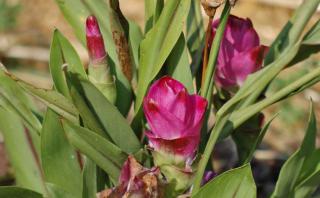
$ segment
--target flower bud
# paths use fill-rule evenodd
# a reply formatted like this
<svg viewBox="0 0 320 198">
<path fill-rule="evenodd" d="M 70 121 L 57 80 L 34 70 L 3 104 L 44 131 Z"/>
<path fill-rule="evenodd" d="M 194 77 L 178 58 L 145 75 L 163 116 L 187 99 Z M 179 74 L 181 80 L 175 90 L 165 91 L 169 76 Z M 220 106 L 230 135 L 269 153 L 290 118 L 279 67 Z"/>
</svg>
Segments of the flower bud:
<svg viewBox="0 0 320 198">
<path fill-rule="evenodd" d="M 87 49 L 88 49 L 90 64 L 89 62 L 88 73 L 89 79 L 104 95 L 110 102 L 114 104 L 116 100 L 116 94 L 115 79 L 111 73 L 110 68 L 107 63 L 107 54 L 105 48 L 103 39 L 97 20 L 94 16 L 89 16 L 86 21 L 86 29 Z"/>
<path fill-rule="evenodd" d="M 215 77 L 215 81 L 218 87 L 222 88 L 227 90 L 237 88 L 241 86 L 249 74 L 253 73 L 261 69 L 263 60 L 269 48 L 260 44 L 260 40 L 258 35 L 254 28 L 250 19 L 245 19 L 230 15 L 227 23 L 223 39 L 222 40 L 218 56 L 216 72 Z M 212 25 L 212 33 L 214 37 L 216 31 L 219 24 L 219 20 L 215 20 Z"/>
</svg>

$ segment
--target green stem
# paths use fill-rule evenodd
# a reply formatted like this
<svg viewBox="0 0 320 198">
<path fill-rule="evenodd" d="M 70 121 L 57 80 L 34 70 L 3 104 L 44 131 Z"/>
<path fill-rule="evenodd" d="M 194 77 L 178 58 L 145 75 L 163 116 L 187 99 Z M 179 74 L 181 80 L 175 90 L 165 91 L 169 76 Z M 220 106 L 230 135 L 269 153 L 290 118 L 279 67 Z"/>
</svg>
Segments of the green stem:
<svg viewBox="0 0 320 198">
<path fill-rule="evenodd" d="M 228 2 L 227 2 L 221 15 L 219 26 L 216 32 L 210 51 L 207 70 L 206 71 L 203 87 L 201 87 L 201 96 L 206 97 L 210 88 L 210 83 L 213 83 L 212 79 L 215 73 L 216 64 L 222 38 L 223 38 L 224 32 L 227 22 L 230 13 L 231 7 Z"/>
<path fill-rule="evenodd" d="M 283 99 L 287 96 L 291 96 L 289 95 L 303 86 L 310 82 L 313 82 L 310 84 L 308 84 L 308 86 L 302 88 L 304 89 L 314 84 L 319 81 L 320 81 L 320 68 L 317 68 L 308 74 L 302 77 L 294 82 L 283 88 L 279 91 L 271 96 L 257 103 L 240 110 L 235 112 L 231 117 L 230 115 L 230 120 L 235 128 L 239 126 L 251 117 L 265 108 Z M 299 92 L 301 91 L 300 89 Z"/>
</svg>

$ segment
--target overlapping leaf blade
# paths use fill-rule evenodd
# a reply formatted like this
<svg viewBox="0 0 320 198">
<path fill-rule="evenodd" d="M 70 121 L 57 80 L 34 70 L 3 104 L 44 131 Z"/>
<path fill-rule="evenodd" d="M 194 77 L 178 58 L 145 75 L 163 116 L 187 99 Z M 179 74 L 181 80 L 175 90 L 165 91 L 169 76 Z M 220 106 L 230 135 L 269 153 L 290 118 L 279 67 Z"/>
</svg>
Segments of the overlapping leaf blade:
<svg viewBox="0 0 320 198">
<path fill-rule="evenodd" d="M 312 193 L 318 186 L 320 180 L 319 173 L 319 168 L 320 164 L 319 160 L 314 160 L 320 158 L 316 155 L 314 155 L 314 152 L 319 152 L 315 150 L 315 143 L 317 130 L 315 114 L 314 115 L 313 107 L 311 107 L 308 127 L 302 144 L 300 148 L 289 158 L 283 166 L 280 173 L 275 189 L 271 197 L 289 197 L 296 196 L 296 192 L 306 195 Z M 307 167 L 309 169 L 303 169 Z M 312 176 L 317 175 L 314 177 Z"/>
<path fill-rule="evenodd" d="M 192 197 L 197 198 L 205 198 L 209 196 L 212 197 L 225 197 L 242 198 L 246 197 L 247 198 L 256 198 L 256 186 L 251 172 L 251 168 L 249 164 L 247 164 L 239 168 L 233 169 L 223 173 L 212 180 L 201 188 L 197 194 Z"/>
<path fill-rule="evenodd" d="M 18 115 L 7 110 L 0 106 L 0 130 L 4 136 L 6 149 L 8 153 L 8 157 L 15 172 L 15 176 L 17 185 L 40 193 L 45 194 L 46 191 L 43 179 L 42 171 L 36 154 L 34 149 L 28 138 L 26 130 L 22 124 L 20 119 Z M 1 189 L 0 192 L 1 195 Z"/>
<path fill-rule="evenodd" d="M 141 42 L 140 49 L 140 60 L 138 76 L 139 76 L 138 83 L 136 101 L 135 106 L 136 114 L 139 110 L 144 96 L 150 83 L 154 78 L 160 70 L 163 64 L 169 55 L 180 35 L 182 31 L 183 23 L 185 19 L 189 9 L 190 5 L 190 0 L 179 0 L 175 1 L 168 1 L 165 5 L 157 22 L 153 28 L 147 33 L 145 39 Z"/>
<path fill-rule="evenodd" d="M 93 84 L 88 81 L 84 79 L 79 79 L 83 92 L 83 96 L 87 102 L 87 104 L 91 109 L 96 116 L 103 127 L 110 137 L 112 141 L 124 151 L 128 153 L 134 153 L 138 151 L 141 147 L 140 143 L 138 139 L 125 118 L 121 114 L 117 109 L 117 108 L 113 106 Z"/>
<path fill-rule="evenodd" d="M 43 198 L 42 194 L 38 193 L 37 192 L 22 188 L 13 186 L 0 186 L 0 197 L 7 198 Z"/>
<path fill-rule="evenodd" d="M 117 182 L 120 172 L 121 167 L 127 157 L 127 155 L 123 152 L 116 146 L 104 138 L 89 130 L 85 128 L 78 126 L 66 121 L 63 121 L 63 126 L 69 140 L 73 146 L 74 146 L 91 159 L 109 175 L 115 183 Z"/>
<path fill-rule="evenodd" d="M 46 181 L 54 184 L 58 186 L 76 197 L 81 197 L 82 190 L 81 171 L 80 166 L 77 155 L 75 151 L 71 146 L 65 136 L 64 131 L 61 124 L 59 115 L 58 115 L 49 108 L 48 109 L 43 123 L 43 127 L 41 135 L 41 157 L 42 165 Z M 65 179 L 67 178 L 73 178 L 71 179 Z"/>
<path fill-rule="evenodd" d="M 184 85 L 191 94 L 195 93 L 194 92 L 193 84 L 193 80 L 190 66 L 189 62 L 188 51 L 186 45 L 185 38 L 183 34 L 181 34 L 175 46 L 171 52 L 167 60 L 166 64 L 168 72 L 168 74 L 172 76 L 175 79 L 179 81 L 184 84 Z"/>
</svg>

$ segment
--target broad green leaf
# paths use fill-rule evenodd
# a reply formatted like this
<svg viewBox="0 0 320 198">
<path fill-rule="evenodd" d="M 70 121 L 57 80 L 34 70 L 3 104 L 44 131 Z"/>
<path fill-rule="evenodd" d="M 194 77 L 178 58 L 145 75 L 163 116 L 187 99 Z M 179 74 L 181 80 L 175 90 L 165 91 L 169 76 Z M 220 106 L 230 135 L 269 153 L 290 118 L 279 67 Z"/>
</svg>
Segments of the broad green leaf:
<svg viewBox="0 0 320 198">
<path fill-rule="evenodd" d="M 7 198 L 43 198 L 42 194 L 41 194 L 37 192 L 22 188 L 13 186 L 0 186 L 0 197 Z"/>
<path fill-rule="evenodd" d="M 155 24 L 159 18 L 160 15 L 164 5 L 164 0 L 145 0 L 144 4 L 145 6 L 145 33 L 147 33 Z"/>
<path fill-rule="evenodd" d="M 272 195 L 273 198 L 282 197 L 291 197 L 295 196 L 295 190 L 298 189 L 308 188 L 312 190 L 319 185 L 316 182 L 316 186 L 301 186 L 302 182 L 298 180 L 301 179 L 301 175 L 302 173 L 304 178 L 310 177 L 302 172 L 304 172 L 303 167 L 306 167 L 306 164 L 310 164 L 309 160 L 314 161 L 312 156 L 317 157 L 316 155 L 312 155 L 315 149 L 315 137 L 317 131 L 316 126 L 316 121 L 314 112 L 312 106 L 311 106 L 309 119 L 308 126 L 303 142 L 301 146 L 286 162 L 283 166 L 280 172 L 276 187 Z M 319 164 L 319 161 L 315 161 L 316 164 Z M 302 193 L 302 191 L 306 192 L 306 189 L 299 192 Z M 311 184 L 314 185 L 312 181 Z"/>
<path fill-rule="evenodd" d="M 82 198 L 96 198 L 97 188 L 97 169 L 96 165 L 91 159 L 87 158 L 85 160 L 83 172 L 83 187 Z"/>
<path fill-rule="evenodd" d="M 145 39 L 141 42 L 140 49 L 140 60 L 138 76 L 139 76 L 138 83 L 136 101 L 135 106 L 136 114 L 139 110 L 144 96 L 150 83 L 158 73 L 173 48 L 179 37 L 182 31 L 184 21 L 188 12 L 190 5 L 190 0 L 178 0 L 176 1 L 168 1 L 165 5 L 158 20 L 155 25 L 146 35 Z"/>
<path fill-rule="evenodd" d="M 189 62 L 188 51 L 186 47 L 185 39 L 183 34 L 181 34 L 176 44 L 168 58 L 166 63 L 168 71 L 168 74 L 172 76 L 175 79 L 179 81 L 187 88 L 188 92 L 192 94 L 194 93 L 193 82 L 190 65 Z"/>
<path fill-rule="evenodd" d="M 187 30 L 186 28 L 187 45 L 189 50 L 192 58 L 192 62 L 191 66 L 192 70 L 192 73 L 195 74 L 199 66 L 202 59 L 202 53 L 204 45 L 204 35 L 205 35 L 203 19 L 201 11 L 200 2 L 200 0 L 192 0 L 190 8 L 189 13 L 187 17 Z"/>
<path fill-rule="evenodd" d="M 114 143 L 118 146 L 124 151 L 128 153 L 133 153 L 139 150 L 141 147 L 140 143 L 138 139 L 127 121 L 121 114 L 116 107 L 111 104 L 99 91 L 95 86 L 88 81 L 84 79 L 80 79 L 80 83 L 82 87 L 84 96 L 86 100 L 88 105 L 92 108 L 92 110 L 97 116 L 100 122 L 105 130 L 111 138 Z"/>
<path fill-rule="evenodd" d="M 59 115 L 58 115 L 49 108 L 48 109 L 43 123 L 43 127 L 41 135 L 41 157 L 42 165 L 46 181 L 54 184 L 77 197 L 81 197 L 81 190 L 82 186 L 81 175 L 81 171 L 77 155 L 75 151 L 71 146 L 65 136 L 64 131 L 61 124 Z M 65 179 L 67 178 L 73 178 L 71 179 Z"/>
<path fill-rule="evenodd" d="M 316 10 L 320 2 L 320 0 L 309 0 L 304 2 L 303 2 L 300 7 L 296 10 L 294 14 L 284 27 L 275 40 L 272 44 L 266 58 L 265 59 L 265 65 L 269 64 L 275 60 L 284 52 L 286 48 L 289 48 L 293 46 L 297 42 L 309 20 L 312 16 Z"/>
<path fill-rule="evenodd" d="M 256 198 L 256 186 L 251 172 L 251 168 L 249 164 L 247 164 L 239 168 L 233 169 L 223 173 L 212 180 L 201 188 L 197 194 L 192 197 L 197 198 L 207 198 L 208 196 L 213 197 L 218 197 L 225 198 L 229 197 L 236 198 Z"/>
<path fill-rule="evenodd" d="M 72 194 L 66 191 L 62 188 L 61 187 L 51 183 L 46 183 L 47 189 L 48 189 L 48 193 L 50 198 L 77 198 L 80 196 L 75 196 Z M 81 195 L 81 189 L 79 189 L 80 193 Z M 65 179 L 67 179 L 66 177 Z"/>
<path fill-rule="evenodd" d="M 69 92 L 68 87 L 66 83 L 65 76 L 63 70 L 64 58 L 61 47 L 58 34 L 59 34 L 57 30 L 55 30 L 53 36 L 50 51 L 50 60 L 49 65 L 50 71 L 54 85 L 55 89 L 62 94 L 67 97 L 69 96 Z"/>
<path fill-rule="evenodd" d="M 45 194 L 46 190 L 44 185 L 42 171 L 34 149 L 32 145 L 31 145 L 24 127 L 21 123 L 21 121 L 18 115 L 6 110 L 2 107 L 0 107 L 0 129 L 4 137 L 6 149 L 7 150 L 9 159 L 14 170 L 17 185 L 40 193 Z"/>
<path fill-rule="evenodd" d="M 67 62 L 67 70 L 72 72 L 75 73 L 80 74 L 83 78 L 87 77 L 84 67 L 82 64 L 79 56 L 69 41 L 56 29 L 54 34 L 56 34 L 59 41 L 60 46 L 63 54 L 63 57 L 66 64 Z"/>
<path fill-rule="evenodd" d="M 65 18 L 70 24 L 73 28 L 76 35 L 80 41 L 84 44 L 85 44 L 85 26 L 84 26 L 86 18 L 90 13 L 89 12 L 80 0 L 55 0 L 59 7 Z"/>
<path fill-rule="evenodd" d="M 116 146 L 104 138 L 89 130 L 85 128 L 78 126 L 66 121 L 63 121 L 63 126 L 67 136 L 71 144 L 78 149 L 97 164 L 100 167 L 110 176 L 115 183 L 117 182 L 120 172 L 121 167 L 127 156 Z"/>
</svg>

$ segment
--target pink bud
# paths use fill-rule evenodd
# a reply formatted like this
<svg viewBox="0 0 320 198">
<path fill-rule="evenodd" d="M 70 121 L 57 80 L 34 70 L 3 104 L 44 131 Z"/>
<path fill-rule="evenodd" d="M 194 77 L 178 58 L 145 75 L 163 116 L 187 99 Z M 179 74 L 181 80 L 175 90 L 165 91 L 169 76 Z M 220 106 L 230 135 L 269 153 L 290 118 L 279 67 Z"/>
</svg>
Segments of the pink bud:
<svg viewBox="0 0 320 198">
<path fill-rule="evenodd" d="M 167 76 L 166 75 L 152 84 L 148 93 L 144 100 L 143 106 L 145 115 L 151 130 L 146 132 L 146 135 L 149 139 L 149 145 L 155 149 L 179 155 L 185 159 L 192 158 L 198 146 L 200 138 L 200 132 L 207 104 L 206 100 L 200 96 L 196 95 L 189 95 L 184 85 L 172 78 Z"/>
<path fill-rule="evenodd" d="M 86 32 L 87 46 L 89 54 L 90 60 L 96 63 L 104 59 L 106 55 L 103 38 L 101 34 L 99 26 L 97 20 L 95 16 L 89 16 L 86 21 Z"/>
<path fill-rule="evenodd" d="M 249 74 L 253 73 L 260 69 L 261 69 L 263 60 L 269 48 L 260 44 L 260 40 L 258 35 L 254 28 L 250 19 L 245 19 L 230 15 L 227 24 L 223 39 L 221 44 L 219 53 L 218 58 L 215 79 L 218 86 L 225 89 L 237 87 L 241 86 Z M 215 20 L 212 25 L 212 33 L 214 36 L 219 24 L 219 20 Z"/>
</svg>

